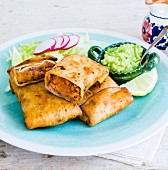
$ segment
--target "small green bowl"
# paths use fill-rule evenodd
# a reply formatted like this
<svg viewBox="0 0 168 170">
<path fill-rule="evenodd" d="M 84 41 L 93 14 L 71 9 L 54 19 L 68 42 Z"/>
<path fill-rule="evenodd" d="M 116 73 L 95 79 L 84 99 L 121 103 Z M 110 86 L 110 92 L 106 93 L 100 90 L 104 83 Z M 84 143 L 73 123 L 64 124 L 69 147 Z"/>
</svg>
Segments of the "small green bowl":
<svg viewBox="0 0 168 170">
<path fill-rule="evenodd" d="M 138 68 L 131 72 L 123 73 L 114 72 L 110 71 L 110 76 L 114 81 L 120 85 L 125 83 L 144 73 L 148 71 L 150 71 L 154 68 L 155 68 L 159 61 L 160 61 L 160 57 L 155 53 L 148 53 L 144 59 L 143 62 Z M 122 43 L 118 43 L 110 45 L 103 49 L 101 47 L 97 46 L 93 46 L 89 49 L 88 53 L 88 57 L 95 61 L 99 63 L 101 63 L 101 59 L 102 61 L 104 58 L 105 51 L 110 48 L 119 47 L 120 45 L 127 44 L 134 44 L 136 43 L 126 42 L 120 42 Z M 147 49 L 142 46 L 141 46 L 143 49 L 143 51 L 142 56 L 146 50 Z"/>
</svg>

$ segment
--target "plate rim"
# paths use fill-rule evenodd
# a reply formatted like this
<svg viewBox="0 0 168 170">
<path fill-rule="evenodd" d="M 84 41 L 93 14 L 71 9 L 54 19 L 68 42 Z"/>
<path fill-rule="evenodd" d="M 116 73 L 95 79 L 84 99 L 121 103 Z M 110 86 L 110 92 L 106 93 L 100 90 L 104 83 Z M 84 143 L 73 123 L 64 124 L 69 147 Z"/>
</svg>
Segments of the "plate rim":
<svg viewBox="0 0 168 170">
<path fill-rule="evenodd" d="M 164 129 L 168 124 L 166 121 L 168 118 L 168 109 L 163 116 L 156 122 L 151 126 L 143 132 L 141 132 L 132 137 L 128 137 L 127 139 L 117 142 L 114 143 L 101 146 L 92 147 L 78 148 L 72 147 L 74 148 L 64 147 L 57 147 L 34 144 L 30 142 L 19 139 L 0 130 L 0 138 L 1 140 L 10 144 L 17 147 L 30 151 L 45 154 L 55 155 L 62 156 L 87 156 L 103 154 L 117 151 L 131 147 L 145 141 L 158 133 Z M 54 33 L 64 32 L 68 32 L 95 33 L 111 36 L 123 39 L 129 39 L 133 42 L 138 43 L 146 48 L 150 45 L 137 38 L 124 34 L 112 31 L 94 28 L 58 28 L 60 29 L 55 29 L 40 31 L 20 36 L 8 41 L 1 44 L 0 45 L 0 51 L 15 43 L 32 38 L 36 36 L 42 36 Z M 161 60 L 166 61 L 168 61 L 167 56 L 156 48 L 154 48 L 150 51 L 153 51 L 157 53 L 162 56 Z"/>
</svg>

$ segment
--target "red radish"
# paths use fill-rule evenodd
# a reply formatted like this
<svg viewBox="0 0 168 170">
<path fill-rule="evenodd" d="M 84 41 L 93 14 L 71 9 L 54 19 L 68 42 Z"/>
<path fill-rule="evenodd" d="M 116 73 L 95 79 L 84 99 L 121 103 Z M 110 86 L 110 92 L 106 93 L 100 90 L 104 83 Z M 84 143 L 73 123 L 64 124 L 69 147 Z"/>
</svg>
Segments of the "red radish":
<svg viewBox="0 0 168 170">
<path fill-rule="evenodd" d="M 64 35 L 65 36 L 58 36 L 55 38 L 54 38 L 56 42 L 56 44 L 54 48 L 51 50 L 58 50 L 63 48 L 69 43 L 70 39 L 68 36 Z"/>
<path fill-rule="evenodd" d="M 62 36 L 64 40 L 64 41 L 61 48 L 62 49 L 67 46 L 67 45 L 70 41 L 70 37 L 68 35 L 64 35 Z"/>
<path fill-rule="evenodd" d="M 62 49 L 60 50 L 65 50 L 73 47 L 77 45 L 79 41 L 79 36 L 74 34 L 70 35 L 68 35 L 58 36 L 54 38 L 52 38 L 48 40 L 44 41 L 39 45 L 35 48 L 34 54 L 38 55 L 41 54 L 42 54 L 49 51 L 59 50 Z"/>
<path fill-rule="evenodd" d="M 54 39 L 49 39 L 45 41 L 44 41 L 35 48 L 34 53 L 34 54 L 39 55 L 37 54 L 42 54 L 51 50 L 55 47 L 56 43 L 56 40 Z"/>
<path fill-rule="evenodd" d="M 73 47 L 77 45 L 79 41 L 79 36 L 74 34 L 68 36 L 70 39 L 69 43 L 64 47 L 63 46 L 62 50 L 65 50 Z"/>
</svg>

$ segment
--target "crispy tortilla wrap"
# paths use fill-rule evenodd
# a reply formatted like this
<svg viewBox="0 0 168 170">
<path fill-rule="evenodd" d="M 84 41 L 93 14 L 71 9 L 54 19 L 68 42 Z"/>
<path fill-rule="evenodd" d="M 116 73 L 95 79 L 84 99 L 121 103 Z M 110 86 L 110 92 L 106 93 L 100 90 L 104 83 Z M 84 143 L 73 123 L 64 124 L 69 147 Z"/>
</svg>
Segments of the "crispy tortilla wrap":
<svg viewBox="0 0 168 170">
<path fill-rule="evenodd" d="M 83 98 L 78 104 L 79 105 L 81 105 L 88 99 L 96 93 L 106 88 L 111 87 L 119 87 L 117 83 L 115 83 L 109 76 L 107 77 L 106 77 L 104 81 L 101 83 L 97 82 L 86 91 Z"/>
<path fill-rule="evenodd" d="M 8 69 L 7 71 L 13 78 L 17 86 L 25 86 L 25 85 L 37 82 L 43 81 L 45 76 L 45 73 L 50 70 L 50 69 L 56 65 L 56 62 L 54 61 L 58 60 L 54 57 L 48 56 L 47 57 L 33 58 L 31 58 L 22 62 L 16 66 L 14 66 Z"/>
<path fill-rule="evenodd" d="M 93 126 L 102 121 L 119 112 L 125 108 L 133 102 L 133 98 L 132 96 L 126 88 L 115 87 L 111 87 L 102 90 L 95 94 L 87 100 L 84 104 L 80 106 L 82 110 L 83 114 L 82 116 L 79 116 L 81 120 L 88 124 L 89 126 Z"/>
<path fill-rule="evenodd" d="M 45 89 L 44 82 L 41 82 L 21 87 L 18 87 L 15 83 L 11 77 L 10 79 L 10 83 L 13 94 L 14 92 L 20 102 L 25 119 L 25 124 L 28 129 L 32 129 L 36 128 L 41 127 L 55 126 L 61 124 L 82 114 L 82 112 L 78 105 L 71 103 L 52 94 L 47 90 Z"/>
<path fill-rule="evenodd" d="M 84 94 L 91 86 L 97 82 L 101 83 L 108 75 L 109 74 L 109 70 L 104 66 L 92 60 L 87 57 L 80 55 L 69 55 L 65 57 L 55 66 L 55 67 L 46 73 L 45 78 L 45 87 L 52 93 L 69 101 L 77 103 L 83 98 Z"/>
</svg>

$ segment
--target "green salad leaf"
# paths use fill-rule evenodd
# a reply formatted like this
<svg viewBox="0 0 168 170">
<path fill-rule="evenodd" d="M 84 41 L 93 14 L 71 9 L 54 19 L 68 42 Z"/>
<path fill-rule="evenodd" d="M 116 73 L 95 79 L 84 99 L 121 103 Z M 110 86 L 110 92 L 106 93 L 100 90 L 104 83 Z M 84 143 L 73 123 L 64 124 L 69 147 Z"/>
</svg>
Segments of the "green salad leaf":
<svg viewBox="0 0 168 170">
<path fill-rule="evenodd" d="M 18 49 L 18 51 L 22 57 L 23 61 L 29 59 L 30 58 L 37 57 L 37 55 L 34 55 L 34 51 L 37 45 L 38 45 L 42 42 L 40 41 L 32 41 L 32 42 L 25 44 L 21 45 Z"/>
</svg>

